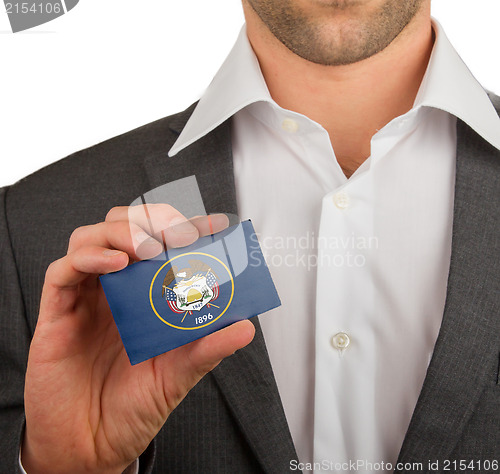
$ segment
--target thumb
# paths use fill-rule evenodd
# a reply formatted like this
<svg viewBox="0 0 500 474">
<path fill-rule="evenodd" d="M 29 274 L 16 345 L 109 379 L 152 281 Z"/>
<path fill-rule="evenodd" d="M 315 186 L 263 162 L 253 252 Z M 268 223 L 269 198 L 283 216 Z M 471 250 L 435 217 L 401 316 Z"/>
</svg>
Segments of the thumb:
<svg viewBox="0 0 500 474">
<path fill-rule="evenodd" d="M 207 336 L 199 340 L 194 342 L 188 354 L 188 359 L 192 365 L 192 369 L 206 373 L 212 369 L 224 358 L 231 355 L 236 351 L 248 345 L 253 339 L 255 332 L 255 326 L 248 320 L 243 320 Z"/>
<path fill-rule="evenodd" d="M 190 389 L 194 387 L 203 376 L 218 365 L 222 359 L 231 355 L 251 342 L 255 334 L 255 326 L 248 320 L 243 320 L 172 351 L 156 358 L 155 364 L 156 377 L 161 377 L 166 404 L 172 409 L 180 403 Z"/>
</svg>

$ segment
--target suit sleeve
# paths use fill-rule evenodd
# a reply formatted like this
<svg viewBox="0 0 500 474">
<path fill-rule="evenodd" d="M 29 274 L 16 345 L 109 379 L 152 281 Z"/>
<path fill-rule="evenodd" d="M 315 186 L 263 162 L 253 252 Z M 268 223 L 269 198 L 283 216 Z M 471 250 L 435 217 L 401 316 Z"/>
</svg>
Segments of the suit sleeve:
<svg viewBox="0 0 500 474">
<path fill-rule="evenodd" d="M 24 380 L 31 335 L 25 313 L 22 295 L 19 282 L 19 277 L 13 255 L 6 215 L 6 197 L 8 188 L 0 188 L 0 434 L 0 474 L 20 473 L 18 458 L 20 443 L 24 425 Z"/>
<path fill-rule="evenodd" d="M 24 383 L 30 343 L 32 338 L 32 332 L 28 324 L 18 270 L 15 260 L 8 223 L 8 216 L 6 210 L 6 204 L 9 188 L 0 188 L 0 474 L 23 474 L 19 461 L 20 445 L 25 423 L 24 408 Z M 155 446 L 154 440 L 140 458 L 139 467 L 140 474 L 148 474 L 153 471 Z"/>
</svg>

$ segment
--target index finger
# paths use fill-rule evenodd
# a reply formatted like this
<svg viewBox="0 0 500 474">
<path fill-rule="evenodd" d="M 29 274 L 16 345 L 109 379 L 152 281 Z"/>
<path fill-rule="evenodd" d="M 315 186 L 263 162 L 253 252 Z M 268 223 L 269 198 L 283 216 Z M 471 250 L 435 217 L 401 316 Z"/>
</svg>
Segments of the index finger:
<svg viewBox="0 0 500 474">
<path fill-rule="evenodd" d="M 135 224 L 142 228 L 145 232 L 164 244 L 165 247 L 182 247 L 190 244 L 194 242 L 198 239 L 199 235 L 197 228 L 191 223 L 177 210 L 171 206 L 166 204 L 147 204 L 145 205 L 116 207 L 110 210 L 107 215 L 105 221 L 108 222 L 127 221 L 131 224 Z"/>
<path fill-rule="evenodd" d="M 180 247 L 188 245 L 194 242 L 199 237 L 213 234 L 225 229 L 229 226 L 229 218 L 224 214 L 214 214 L 206 216 L 196 216 L 190 219 L 186 219 L 178 210 L 167 204 L 144 204 L 146 205 L 116 207 L 111 210 L 106 217 L 106 222 L 128 221 L 141 227 L 149 234 L 158 240 L 163 242 L 166 247 Z"/>
</svg>

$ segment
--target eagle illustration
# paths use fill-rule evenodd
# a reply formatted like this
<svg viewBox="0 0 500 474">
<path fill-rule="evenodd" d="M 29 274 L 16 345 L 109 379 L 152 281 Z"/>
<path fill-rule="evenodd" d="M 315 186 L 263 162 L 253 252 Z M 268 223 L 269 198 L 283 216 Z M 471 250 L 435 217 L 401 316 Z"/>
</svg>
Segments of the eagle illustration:
<svg viewBox="0 0 500 474">
<path fill-rule="evenodd" d="M 186 314 L 191 314 L 195 311 L 199 311 L 204 307 L 216 306 L 213 302 L 219 295 L 219 288 L 217 276 L 207 264 L 199 260 L 193 259 L 188 261 L 189 266 L 181 269 L 174 265 L 170 269 L 165 276 L 162 287 L 162 296 L 166 301 L 170 309 L 177 314 L 184 314 L 183 321 Z"/>
</svg>

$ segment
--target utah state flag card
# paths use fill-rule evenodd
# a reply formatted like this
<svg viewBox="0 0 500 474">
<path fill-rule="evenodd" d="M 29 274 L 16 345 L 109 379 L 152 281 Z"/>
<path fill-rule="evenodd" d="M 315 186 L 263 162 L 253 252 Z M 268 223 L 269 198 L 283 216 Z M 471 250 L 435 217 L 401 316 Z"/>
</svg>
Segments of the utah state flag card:
<svg viewBox="0 0 500 474">
<path fill-rule="evenodd" d="M 171 249 L 152 260 L 137 262 L 118 272 L 101 276 L 100 280 L 130 361 L 133 365 L 193 341 L 242 319 L 247 319 L 277 307 L 281 304 L 262 253 L 251 221 L 245 221 L 214 235 L 203 237 L 192 245 L 178 249 Z"/>
</svg>

